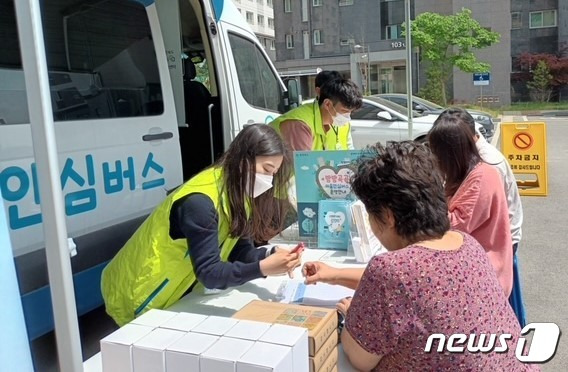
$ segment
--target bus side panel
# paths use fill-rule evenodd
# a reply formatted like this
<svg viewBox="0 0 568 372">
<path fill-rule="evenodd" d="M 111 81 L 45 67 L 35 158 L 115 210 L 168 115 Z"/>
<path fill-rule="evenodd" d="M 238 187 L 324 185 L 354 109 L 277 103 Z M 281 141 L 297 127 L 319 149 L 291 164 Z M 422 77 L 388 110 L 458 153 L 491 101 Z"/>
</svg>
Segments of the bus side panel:
<svg viewBox="0 0 568 372">
<path fill-rule="evenodd" d="M 165 198 L 166 192 L 182 183 L 181 162 L 175 108 L 166 55 L 155 6 L 150 4 L 147 8 L 138 3 L 111 0 L 67 17 L 69 52 L 66 58 L 60 17 L 66 0 L 46 3 L 42 7 L 47 55 L 62 187 L 68 232 L 77 244 L 77 256 L 71 258 L 79 315 L 102 304 L 100 293 L 100 272 L 105 263 L 116 253 L 150 211 Z M 9 110 L 0 126 L 0 185 L 8 218 L 30 337 L 34 338 L 52 328 L 49 310 L 51 304 L 45 294 L 49 292 L 44 246 L 38 182 L 25 99 L 20 99 L 17 108 Z M 25 96 L 24 73 L 16 62 L 9 60 L 9 68 L 3 67 L 4 60 L 0 56 L 0 96 Z M 3 35 L 17 37 L 17 33 L 9 31 Z"/>
</svg>

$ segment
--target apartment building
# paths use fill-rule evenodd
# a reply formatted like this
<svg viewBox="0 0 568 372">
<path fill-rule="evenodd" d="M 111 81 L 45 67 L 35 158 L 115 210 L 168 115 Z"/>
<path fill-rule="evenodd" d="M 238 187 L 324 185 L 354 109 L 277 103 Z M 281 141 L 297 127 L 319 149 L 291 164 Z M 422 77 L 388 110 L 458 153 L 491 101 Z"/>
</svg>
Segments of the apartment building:
<svg viewBox="0 0 568 372">
<path fill-rule="evenodd" d="M 274 0 L 233 0 L 233 2 L 239 11 L 245 18 L 272 60 L 274 61 L 276 57 L 275 44 L 274 2 Z"/>
<path fill-rule="evenodd" d="M 335 69 L 353 79 L 367 93 L 406 93 L 406 47 L 401 32 L 401 25 L 404 21 L 404 0 L 275 0 L 274 7 L 276 33 L 276 65 L 282 76 L 299 76 L 304 96 L 313 96 L 314 76 L 322 69 Z M 568 0 L 508 0 L 504 1 L 484 0 L 416 0 L 411 2 L 411 17 L 426 12 L 436 12 L 442 14 L 454 14 L 464 8 L 471 9 L 474 17 L 481 25 L 499 33 L 501 37 L 500 42 L 490 47 L 476 52 L 478 59 L 491 63 L 491 80 L 488 86 L 474 86 L 472 74 L 455 70 L 450 90 L 456 102 L 481 103 L 488 105 L 508 105 L 513 100 L 527 99 L 526 87 L 514 87 L 511 83 L 514 61 L 523 51 L 556 53 L 568 39 Z M 413 53 L 413 91 L 417 92 L 419 87 L 425 83 L 424 69 L 417 57 L 417 53 Z"/>
</svg>

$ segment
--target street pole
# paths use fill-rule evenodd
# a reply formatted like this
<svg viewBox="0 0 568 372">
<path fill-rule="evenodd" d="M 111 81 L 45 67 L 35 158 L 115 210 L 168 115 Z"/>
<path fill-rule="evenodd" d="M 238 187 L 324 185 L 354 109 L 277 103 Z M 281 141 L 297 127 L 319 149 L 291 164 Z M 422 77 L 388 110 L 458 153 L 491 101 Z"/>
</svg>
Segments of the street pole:
<svg viewBox="0 0 568 372">
<path fill-rule="evenodd" d="M 410 11 L 410 0 L 405 0 L 405 10 L 406 40 L 406 82 L 407 98 L 408 120 L 408 135 L 410 140 L 414 139 L 413 138 L 413 129 L 412 90 L 412 55 L 411 34 Z"/>
</svg>

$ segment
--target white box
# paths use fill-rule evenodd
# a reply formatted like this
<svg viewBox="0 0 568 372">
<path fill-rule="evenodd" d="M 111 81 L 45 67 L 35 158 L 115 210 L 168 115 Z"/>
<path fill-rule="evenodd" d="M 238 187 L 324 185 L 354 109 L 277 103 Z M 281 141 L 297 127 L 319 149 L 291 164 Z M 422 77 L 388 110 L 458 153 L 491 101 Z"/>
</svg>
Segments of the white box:
<svg viewBox="0 0 568 372">
<path fill-rule="evenodd" d="M 254 345 L 254 341 L 226 337 L 222 337 L 200 356 L 200 371 L 207 372 L 236 372 L 236 362 Z"/>
<path fill-rule="evenodd" d="M 178 314 L 161 325 L 160 328 L 165 328 L 187 332 L 191 331 L 193 328 L 205 320 L 208 316 L 200 314 L 186 313 L 180 313 Z"/>
<path fill-rule="evenodd" d="M 137 318 L 131 321 L 130 323 L 155 327 L 159 327 L 166 322 L 178 314 L 177 312 L 167 311 L 156 309 L 151 309 Z"/>
<path fill-rule="evenodd" d="M 256 342 L 241 358 L 237 363 L 236 372 L 289 372 L 294 371 L 293 366 L 292 348 L 291 347 L 261 342 Z"/>
<path fill-rule="evenodd" d="M 234 326 L 238 323 L 238 320 L 231 318 L 222 317 L 216 316 L 210 316 L 191 330 L 192 332 L 203 333 L 218 336 L 222 336 L 230 330 Z"/>
<path fill-rule="evenodd" d="M 169 346 L 166 350 L 166 370 L 169 372 L 200 372 L 200 355 L 216 342 L 220 339 L 218 336 L 190 332 Z"/>
<path fill-rule="evenodd" d="M 309 372 L 309 355 L 308 330 L 304 328 L 278 324 L 273 324 L 269 330 L 259 339 L 259 341 L 269 343 L 285 346 L 292 348 L 293 370 L 295 372 Z"/>
<path fill-rule="evenodd" d="M 271 328 L 271 324 L 269 323 L 260 322 L 244 320 L 240 320 L 237 324 L 230 329 L 225 335 L 227 337 L 238 338 L 247 340 L 256 341 L 267 331 Z"/>
<path fill-rule="evenodd" d="M 132 345 L 155 329 L 153 327 L 131 324 L 127 324 L 107 336 L 100 341 L 101 350 L 102 366 L 104 372 L 133 372 L 132 353 Z"/>
<path fill-rule="evenodd" d="M 141 339 L 134 343 L 132 352 L 133 360 L 134 372 L 166 372 L 165 357 L 165 352 L 166 348 L 184 336 L 187 333 L 167 329 L 157 328 Z"/>
</svg>

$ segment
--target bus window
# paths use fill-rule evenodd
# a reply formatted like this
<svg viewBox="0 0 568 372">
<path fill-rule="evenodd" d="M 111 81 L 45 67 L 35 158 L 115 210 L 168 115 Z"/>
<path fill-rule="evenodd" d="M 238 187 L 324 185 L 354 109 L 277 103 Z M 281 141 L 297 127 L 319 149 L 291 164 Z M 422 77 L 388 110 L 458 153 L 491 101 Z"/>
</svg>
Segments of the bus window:
<svg viewBox="0 0 568 372">
<path fill-rule="evenodd" d="M 156 57 L 146 10 L 142 4 L 135 1 L 111 0 L 102 2 L 77 4 L 77 0 L 51 0 L 43 3 L 42 18 L 54 117 L 55 121 L 160 115 L 163 111 L 163 101 Z"/>
<path fill-rule="evenodd" d="M 274 73 L 265 57 L 256 45 L 252 42 L 235 34 L 229 33 L 229 38 L 237 72 L 241 92 L 246 101 L 253 106 L 278 112 L 281 94 L 281 89 L 278 78 Z"/>
</svg>

